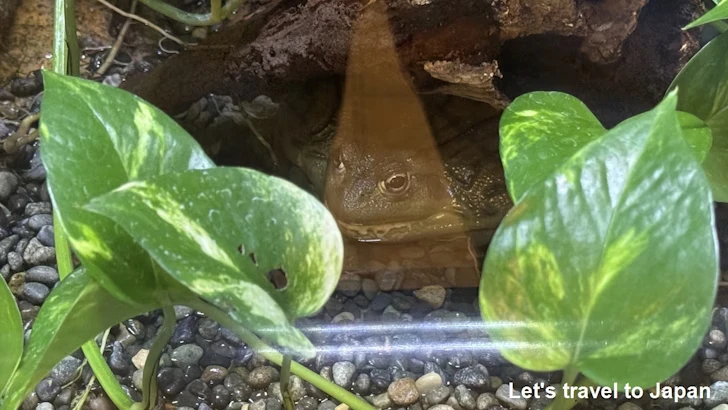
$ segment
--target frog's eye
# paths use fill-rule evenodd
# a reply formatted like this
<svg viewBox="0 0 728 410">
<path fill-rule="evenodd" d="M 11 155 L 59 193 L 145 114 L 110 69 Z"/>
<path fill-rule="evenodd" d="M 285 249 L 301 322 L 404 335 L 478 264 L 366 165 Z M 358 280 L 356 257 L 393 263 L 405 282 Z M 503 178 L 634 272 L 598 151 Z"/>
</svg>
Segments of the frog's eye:
<svg viewBox="0 0 728 410">
<path fill-rule="evenodd" d="M 409 188 L 410 184 L 410 173 L 394 173 L 388 177 L 384 180 L 379 182 L 378 185 L 379 190 L 383 193 L 393 195 L 400 194 L 404 192 Z"/>
</svg>

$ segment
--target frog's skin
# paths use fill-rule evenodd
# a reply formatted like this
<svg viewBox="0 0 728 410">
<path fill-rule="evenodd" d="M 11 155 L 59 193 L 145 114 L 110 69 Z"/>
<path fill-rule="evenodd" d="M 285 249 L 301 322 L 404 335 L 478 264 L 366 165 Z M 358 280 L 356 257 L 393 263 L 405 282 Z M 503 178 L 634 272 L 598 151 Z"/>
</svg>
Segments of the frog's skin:
<svg viewBox="0 0 728 410">
<path fill-rule="evenodd" d="M 391 136 L 385 144 L 349 143 L 347 138 L 338 137 L 333 141 L 325 182 L 325 202 L 337 219 L 343 232 L 361 241 L 403 241 L 450 236 L 470 231 L 495 229 L 512 205 L 506 190 L 503 172 L 498 153 L 498 116 L 488 118 L 487 105 L 454 97 L 438 96 L 429 108 L 428 124 L 437 147 L 422 142 L 412 146 L 391 142 Z"/>
<path fill-rule="evenodd" d="M 280 104 L 280 109 L 274 117 L 252 123 L 260 133 L 273 140 L 279 152 L 306 175 L 313 189 L 326 203 L 346 236 L 361 241 L 399 242 L 427 238 L 439 238 L 474 230 L 495 229 L 512 205 L 506 190 L 502 168 L 498 154 L 498 114 L 486 104 L 461 98 L 441 95 L 422 96 L 429 126 L 438 148 L 406 136 L 384 144 L 376 137 L 364 136 L 364 141 L 356 141 L 342 136 L 339 131 L 345 118 L 339 119 L 340 91 L 338 85 L 328 83 L 289 94 Z"/>
</svg>

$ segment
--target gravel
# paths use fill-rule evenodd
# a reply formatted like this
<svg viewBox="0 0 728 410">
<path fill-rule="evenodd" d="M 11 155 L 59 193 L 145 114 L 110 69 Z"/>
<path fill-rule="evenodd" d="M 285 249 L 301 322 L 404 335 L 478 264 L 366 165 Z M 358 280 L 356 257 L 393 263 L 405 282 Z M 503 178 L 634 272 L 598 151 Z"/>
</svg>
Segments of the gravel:
<svg viewBox="0 0 728 410">
<path fill-rule="evenodd" d="M 511 366 L 493 349 L 436 349 L 431 345 L 449 346 L 450 342 L 469 341 L 474 346 L 489 344 L 488 336 L 480 330 L 452 330 L 444 325 L 466 321 L 478 322 L 477 293 L 428 285 L 413 291 L 396 291 L 403 278 L 399 272 L 385 269 L 370 278 L 348 273 L 342 277 L 342 289 L 336 292 L 321 311 L 301 325 L 330 330 L 308 335 L 317 345 L 330 348 L 304 364 L 333 382 L 364 397 L 377 407 L 416 410 L 450 410 L 543 409 L 550 401 L 510 397 L 508 383 L 526 385 L 538 382 L 559 386 L 559 373 L 533 373 Z M 206 410 L 282 410 L 279 369 L 250 350 L 233 332 L 201 314 L 183 306 L 175 306 L 177 325 L 157 371 L 158 386 L 165 400 L 177 403 L 179 409 Z M 35 162 L 23 172 L 0 170 L 0 272 L 17 298 L 24 324 L 30 328 L 41 306 L 60 279 L 55 264 L 52 209 L 44 181 L 45 171 L 37 155 L 29 155 Z M 728 307 L 719 307 L 714 312 L 712 326 L 705 335 L 702 346 L 680 374 L 677 384 L 711 384 L 712 395 L 703 402 L 680 402 L 697 410 L 728 409 Z M 113 329 L 107 343 L 106 356 L 111 368 L 132 396 L 138 400 L 143 372 L 139 370 L 161 324 L 160 312 L 152 312 L 127 321 Z M 22 409 L 65 410 L 83 387 L 83 376 L 76 382 L 83 355 L 75 352 L 60 361 L 26 400 Z M 339 404 L 298 376 L 291 375 L 289 389 L 296 410 L 335 410 Z M 679 408 L 672 403 L 644 400 L 639 402 L 589 403 L 587 408 L 630 410 L 654 408 Z M 94 393 L 88 403 L 88 409 L 95 410 L 113 409 L 113 404 L 102 394 Z M 363 323 L 378 323 L 382 325 L 375 333 L 335 330 Z M 347 351 L 338 351 L 337 346 L 345 347 Z"/>
</svg>

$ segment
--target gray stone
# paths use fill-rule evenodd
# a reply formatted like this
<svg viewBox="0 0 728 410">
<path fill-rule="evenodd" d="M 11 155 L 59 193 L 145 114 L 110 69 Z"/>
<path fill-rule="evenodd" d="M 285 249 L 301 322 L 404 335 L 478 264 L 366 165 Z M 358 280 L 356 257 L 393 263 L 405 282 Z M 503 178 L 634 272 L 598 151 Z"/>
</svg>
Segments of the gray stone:
<svg viewBox="0 0 728 410">
<path fill-rule="evenodd" d="M 52 403 L 46 402 L 40 402 L 35 408 L 35 410 L 53 410 L 55 409 Z"/>
<path fill-rule="evenodd" d="M 45 285 L 40 283 L 34 282 L 30 282 L 24 284 L 23 291 L 23 298 L 27 301 L 35 305 L 39 305 L 43 303 L 50 292 L 50 289 Z"/>
<path fill-rule="evenodd" d="M 441 385 L 431 390 L 426 394 L 424 399 L 426 404 L 431 406 L 445 402 L 450 395 L 450 389 L 446 386 Z"/>
<path fill-rule="evenodd" d="M 29 217 L 38 214 L 52 214 L 52 206 L 50 202 L 34 202 L 26 205 L 24 212 L 24 215 Z"/>
<path fill-rule="evenodd" d="M 23 253 L 23 259 L 29 264 L 33 266 L 38 265 L 43 265 L 54 264 L 56 255 L 55 252 L 55 248 L 51 247 L 45 246 L 36 238 L 32 238 Z"/>
<path fill-rule="evenodd" d="M 459 405 L 463 408 L 468 410 L 472 410 L 476 408 L 476 400 L 468 388 L 462 385 L 458 385 L 455 389 L 453 395 Z"/>
<path fill-rule="evenodd" d="M 711 373 L 710 376 L 713 381 L 728 381 L 728 366 L 724 366 L 718 370 Z M 709 362 L 706 360 L 703 364 L 702 368 L 704 372 L 709 363 L 713 363 L 714 362 Z"/>
<path fill-rule="evenodd" d="M 723 403 L 728 403 L 728 381 L 718 381 L 710 385 L 711 392 L 710 397 L 704 398 L 704 404 L 708 407 L 713 407 Z"/>
<path fill-rule="evenodd" d="M 24 261 L 22 256 L 16 252 L 12 251 L 8 253 L 7 258 L 8 264 L 11 270 L 11 271 L 16 272 L 21 270 L 23 266 Z"/>
<path fill-rule="evenodd" d="M 15 192 L 18 186 L 19 182 L 18 177 L 14 174 L 8 171 L 2 171 L 0 174 L 0 200 L 4 201 L 9 198 L 11 194 Z"/>
<path fill-rule="evenodd" d="M 44 284 L 48 286 L 52 286 L 59 281 L 59 275 L 56 269 L 52 267 L 48 266 L 44 266 L 36 266 L 31 268 L 26 271 L 26 281 L 31 282 L 36 282 Z"/>
<path fill-rule="evenodd" d="M 0 241 L 0 264 L 6 264 L 7 260 L 8 253 L 13 249 L 20 240 L 20 236 L 16 234 L 9 236 Z"/>
<path fill-rule="evenodd" d="M 384 393 L 380 394 L 373 397 L 372 398 L 372 405 L 377 408 L 381 409 L 385 409 L 390 407 L 392 406 L 392 402 L 387 392 Z"/>
<path fill-rule="evenodd" d="M 416 380 L 416 385 L 418 390 L 421 394 L 425 394 L 437 387 L 442 385 L 443 381 L 441 375 L 435 372 L 430 372 L 420 377 Z"/>
<path fill-rule="evenodd" d="M 39 231 L 42 228 L 53 224 L 53 219 L 52 214 L 35 214 L 28 219 L 28 226 L 35 231 Z"/>
<path fill-rule="evenodd" d="M 347 388 L 351 386 L 356 371 L 356 367 L 353 363 L 346 361 L 342 362 L 337 362 L 333 364 L 332 369 L 332 377 L 334 382 L 339 386 Z"/>
<path fill-rule="evenodd" d="M 471 388 L 480 389 L 485 388 L 490 386 L 490 381 L 489 374 L 485 366 L 479 364 L 478 364 L 464 368 L 456 372 L 453 379 L 455 384 L 461 384 Z"/>
<path fill-rule="evenodd" d="M 371 388 L 371 379 L 369 375 L 365 373 L 360 373 L 356 378 L 353 384 L 353 391 L 361 395 L 365 395 L 369 393 Z"/>
<path fill-rule="evenodd" d="M 510 391 L 510 388 L 508 384 L 502 384 L 497 390 L 495 394 L 496 398 L 501 402 L 505 404 L 509 407 L 513 409 L 520 410 L 525 410 L 528 405 L 527 400 L 521 397 L 520 396 L 520 390 Z"/>
<path fill-rule="evenodd" d="M 420 300 L 426 303 L 432 307 L 436 309 L 440 308 L 443 304 L 446 298 L 447 292 L 444 287 L 435 285 L 426 286 L 414 292 L 415 297 Z"/>
<path fill-rule="evenodd" d="M 36 387 L 35 391 L 39 400 L 43 402 L 49 402 L 53 401 L 60 392 L 61 387 L 56 381 L 49 377 L 42 380 Z"/>
<path fill-rule="evenodd" d="M 296 402 L 302 399 L 306 394 L 306 388 L 303 380 L 299 377 L 295 375 L 291 375 L 289 379 L 289 386 L 288 390 L 292 400 Z"/>
<path fill-rule="evenodd" d="M 201 346 L 193 344 L 184 344 L 174 349 L 171 353 L 171 360 L 177 367 L 182 368 L 192 365 L 197 365 L 204 352 Z"/>
<path fill-rule="evenodd" d="M 52 225 L 46 225 L 39 230 L 36 237 L 44 246 L 55 247 L 54 228 Z"/>
<path fill-rule="evenodd" d="M 82 361 L 72 356 L 67 356 L 59 362 L 50 372 L 50 377 L 54 379 L 59 385 L 66 385 L 72 381 L 78 368 L 81 365 Z"/>
<path fill-rule="evenodd" d="M 498 400 L 493 393 L 484 393 L 479 395 L 476 402 L 476 406 L 477 410 L 487 410 L 488 408 L 499 404 Z"/>
<path fill-rule="evenodd" d="M 362 289 L 362 280 L 360 276 L 353 273 L 348 273 L 346 272 L 341 275 L 338 285 L 337 289 L 343 294 L 348 297 L 353 297 L 357 295 Z"/>
<path fill-rule="evenodd" d="M 380 290 L 386 291 L 390 291 L 394 289 L 399 287 L 403 279 L 402 272 L 398 271 L 388 270 L 378 271 L 375 275 L 375 279 L 378 286 Z"/>
<path fill-rule="evenodd" d="M 321 402 L 318 406 L 317 410 L 333 410 L 336 408 L 336 404 L 329 400 L 323 402 Z"/>
<path fill-rule="evenodd" d="M 367 299 L 372 300 L 376 296 L 379 289 L 377 283 L 373 279 L 369 278 L 362 279 L 362 292 Z"/>
</svg>

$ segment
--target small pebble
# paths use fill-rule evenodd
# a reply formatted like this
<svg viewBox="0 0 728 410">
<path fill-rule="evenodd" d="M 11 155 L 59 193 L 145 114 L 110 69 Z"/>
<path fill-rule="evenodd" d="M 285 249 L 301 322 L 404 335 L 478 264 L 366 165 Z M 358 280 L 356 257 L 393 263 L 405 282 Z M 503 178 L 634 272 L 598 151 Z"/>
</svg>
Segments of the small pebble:
<svg viewBox="0 0 728 410">
<path fill-rule="evenodd" d="M 451 406 L 443 404 L 439 404 L 429 408 L 428 410 L 456 410 Z"/>
<path fill-rule="evenodd" d="M 59 362 L 50 372 L 50 377 L 54 379 L 59 385 L 65 385 L 71 382 L 75 376 L 77 370 L 81 364 L 81 360 L 76 358 L 72 356 L 67 356 Z"/>
<path fill-rule="evenodd" d="M 26 271 L 26 281 L 31 282 L 36 282 L 41 283 L 48 286 L 52 286 L 59 281 L 59 275 L 56 269 L 49 266 L 36 266 L 31 268 Z"/>
<path fill-rule="evenodd" d="M 380 394 L 373 397 L 372 398 L 372 405 L 377 408 L 381 409 L 385 409 L 390 407 L 392 406 L 392 402 L 390 398 L 388 393 L 384 393 Z"/>
<path fill-rule="evenodd" d="M 0 200 L 4 201 L 8 199 L 12 193 L 14 193 L 18 186 L 19 182 L 18 177 L 14 174 L 5 170 L 0 173 Z"/>
<path fill-rule="evenodd" d="M 416 385 L 417 389 L 421 394 L 425 394 L 437 387 L 442 385 L 442 378 L 439 373 L 434 372 L 430 372 L 420 377 L 416 381 Z"/>
<path fill-rule="evenodd" d="M 199 379 L 211 386 L 223 383 L 224 379 L 228 375 L 228 371 L 225 367 L 216 365 L 210 365 L 205 368 Z"/>
<path fill-rule="evenodd" d="M 29 264 L 34 266 L 37 265 L 43 265 L 54 264 L 56 255 L 55 252 L 55 248 L 43 245 L 37 238 L 32 238 L 23 253 L 23 259 Z"/>
<path fill-rule="evenodd" d="M 446 386 L 441 385 L 429 391 L 425 396 L 425 403 L 430 406 L 438 404 L 445 402 L 450 395 L 450 389 Z"/>
<path fill-rule="evenodd" d="M 132 358 L 132 362 L 136 369 L 142 370 L 144 367 L 149 351 L 148 349 L 140 349 Z"/>
<path fill-rule="evenodd" d="M 199 346 L 194 344 L 184 344 L 174 349 L 171 354 L 171 360 L 177 367 L 184 368 L 184 367 L 197 364 L 204 353 L 203 349 Z"/>
<path fill-rule="evenodd" d="M 441 286 L 431 285 L 433 286 L 426 286 L 414 292 L 415 297 L 422 301 L 426 303 L 433 308 L 438 309 L 443 305 L 446 298 L 447 292 L 445 288 Z"/>
<path fill-rule="evenodd" d="M 250 372 L 248 379 L 248 383 L 252 388 L 257 389 L 264 389 L 268 387 L 271 383 L 279 381 L 280 376 L 278 370 L 272 367 L 268 366 L 263 366 L 257 368 Z"/>
<path fill-rule="evenodd" d="M 332 376 L 334 383 L 342 387 L 346 388 L 350 387 L 353 380 L 354 375 L 356 371 L 356 366 L 352 363 L 347 361 L 334 363 L 332 367 Z"/>
<path fill-rule="evenodd" d="M 393 403 L 402 406 L 406 406 L 415 403 L 419 398 L 420 394 L 417 389 L 415 380 L 408 378 L 403 378 L 395 381 L 389 386 L 387 391 Z"/>
<path fill-rule="evenodd" d="M 453 395 L 459 405 L 463 408 L 468 410 L 472 410 L 476 408 L 476 400 L 468 388 L 462 385 L 458 385 L 455 389 Z"/>
<path fill-rule="evenodd" d="M 495 394 L 496 398 L 501 402 L 505 404 L 509 407 L 513 409 L 520 410 L 525 410 L 528 404 L 526 399 L 520 397 L 520 391 L 511 391 L 508 384 L 502 384 L 497 390 Z"/>
<path fill-rule="evenodd" d="M 476 406 L 477 410 L 486 410 L 491 407 L 500 404 L 494 394 L 490 393 L 484 393 L 479 395 L 476 402 Z"/>
<path fill-rule="evenodd" d="M 490 383 L 489 374 L 485 366 L 478 364 L 467 367 L 457 371 L 453 378 L 455 384 L 462 384 L 468 387 L 478 389 L 489 387 Z"/>
<path fill-rule="evenodd" d="M 36 387 L 35 391 L 39 400 L 45 402 L 50 402 L 54 400 L 61 390 L 60 385 L 56 381 L 49 377 L 42 380 Z"/>
</svg>

